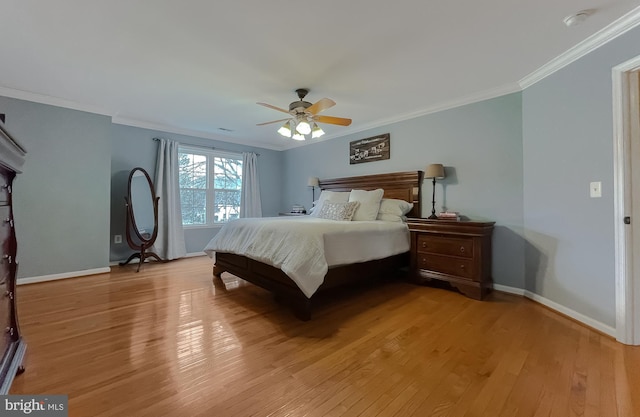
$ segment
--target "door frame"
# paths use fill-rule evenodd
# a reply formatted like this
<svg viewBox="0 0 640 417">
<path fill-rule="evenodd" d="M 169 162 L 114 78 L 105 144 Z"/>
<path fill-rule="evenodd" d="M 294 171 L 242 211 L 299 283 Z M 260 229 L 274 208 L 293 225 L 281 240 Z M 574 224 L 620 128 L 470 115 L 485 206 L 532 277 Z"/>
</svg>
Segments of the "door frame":
<svg viewBox="0 0 640 417">
<path fill-rule="evenodd" d="M 633 254 L 640 251 L 640 96 L 640 55 L 617 66 L 612 69 L 613 92 L 613 112 L 614 146 L 613 164 L 614 170 L 614 212 L 615 254 L 616 338 L 619 342 L 632 345 L 640 345 L 640 271 L 640 253 Z M 631 216 L 631 225 L 624 224 L 625 216 Z M 636 192 L 632 192 L 634 183 Z"/>
</svg>

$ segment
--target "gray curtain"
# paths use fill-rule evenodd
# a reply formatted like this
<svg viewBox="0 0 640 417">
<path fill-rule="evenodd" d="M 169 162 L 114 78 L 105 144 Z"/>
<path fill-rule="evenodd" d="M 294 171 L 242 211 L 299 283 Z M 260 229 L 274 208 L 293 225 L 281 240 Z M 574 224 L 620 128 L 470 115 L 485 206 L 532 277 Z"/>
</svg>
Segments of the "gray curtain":
<svg viewBox="0 0 640 417">
<path fill-rule="evenodd" d="M 259 185 L 257 162 L 258 158 L 258 154 L 247 152 L 243 152 L 243 162 L 242 185 L 240 209 L 240 217 L 244 218 L 253 217 L 262 217 L 261 203 Z"/>
<path fill-rule="evenodd" d="M 182 223 L 179 181 L 178 142 L 164 139 L 158 139 L 159 143 L 157 156 L 155 184 L 157 196 L 160 197 L 158 211 L 158 230 L 157 239 L 154 245 L 154 250 L 162 259 L 167 260 L 177 259 L 186 255 L 186 248 Z"/>
</svg>

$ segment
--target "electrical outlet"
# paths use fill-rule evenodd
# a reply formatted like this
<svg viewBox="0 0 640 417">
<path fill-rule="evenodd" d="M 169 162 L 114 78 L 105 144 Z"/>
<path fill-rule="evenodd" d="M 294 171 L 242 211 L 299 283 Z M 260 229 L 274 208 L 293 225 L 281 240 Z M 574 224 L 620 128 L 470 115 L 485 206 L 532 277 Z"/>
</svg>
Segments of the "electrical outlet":
<svg viewBox="0 0 640 417">
<path fill-rule="evenodd" d="M 119 244 L 122 243 L 122 235 L 114 235 L 114 242 L 115 244 Z"/>
<path fill-rule="evenodd" d="M 599 182 L 591 182 L 590 185 L 590 197 L 593 198 L 598 198 L 602 197 L 602 195 L 601 182 L 597 181 Z"/>
</svg>

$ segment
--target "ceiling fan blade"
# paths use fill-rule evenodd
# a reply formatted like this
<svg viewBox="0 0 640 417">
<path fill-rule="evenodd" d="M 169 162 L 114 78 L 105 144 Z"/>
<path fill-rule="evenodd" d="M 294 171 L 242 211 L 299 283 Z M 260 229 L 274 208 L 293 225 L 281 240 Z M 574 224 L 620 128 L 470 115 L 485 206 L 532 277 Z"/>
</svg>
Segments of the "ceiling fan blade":
<svg viewBox="0 0 640 417">
<path fill-rule="evenodd" d="M 271 121 L 257 124 L 257 126 L 260 126 L 275 123 L 286 121 L 291 119 L 289 118 L 286 119 L 283 119 Z"/>
<path fill-rule="evenodd" d="M 320 112 L 336 105 L 336 103 L 332 100 L 327 98 L 323 98 L 318 101 L 306 109 L 306 113 L 307 111 L 313 115 L 315 115 Z"/>
<path fill-rule="evenodd" d="M 257 104 L 263 106 L 282 112 L 289 114 L 289 111 L 272 105 L 265 103 L 258 102 Z"/>
<path fill-rule="evenodd" d="M 322 123 L 332 124 L 344 126 L 348 126 L 351 124 L 352 120 L 351 119 L 329 116 L 315 116 L 314 119 L 316 121 Z"/>
</svg>

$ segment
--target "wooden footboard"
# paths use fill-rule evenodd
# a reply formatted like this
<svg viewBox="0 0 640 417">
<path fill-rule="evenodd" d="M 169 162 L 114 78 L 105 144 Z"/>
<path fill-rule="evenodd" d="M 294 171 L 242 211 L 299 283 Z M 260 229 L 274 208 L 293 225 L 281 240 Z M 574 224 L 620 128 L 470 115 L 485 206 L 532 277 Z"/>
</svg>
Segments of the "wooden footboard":
<svg viewBox="0 0 640 417">
<path fill-rule="evenodd" d="M 217 252 L 213 274 L 218 277 L 226 271 L 254 284 L 273 292 L 278 300 L 287 304 L 294 309 L 295 314 L 302 320 L 310 320 L 312 303 L 318 296 L 331 290 L 337 290 L 360 282 L 381 278 L 409 265 L 409 252 L 378 260 L 330 268 L 323 283 L 311 298 L 307 298 L 294 282 L 283 272 L 279 269 L 239 255 Z M 421 186 L 423 175 L 422 171 L 401 172 L 319 180 L 321 190 L 342 191 L 349 191 L 353 189 L 367 190 L 384 189 L 384 198 L 401 199 L 413 204 L 413 208 L 407 217 L 421 217 Z"/>
<path fill-rule="evenodd" d="M 310 320 L 313 300 L 319 296 L 332 290 L 336 290 L 364 282 L 382 278 L 388 276 L 409 265 L 409 252 L 378 260 L 330 268 L 322 284 L 311 298 L 307 298 L 294 281 L 289 278 L 284 272 L 277 268 L 240 255 L 217 252 L 213 273 L 218 279 L 223 272 L 228 272 L 272 292 L 278 301 L 289 306 L 298 318 L 305 321 Z"/>
</svg>

